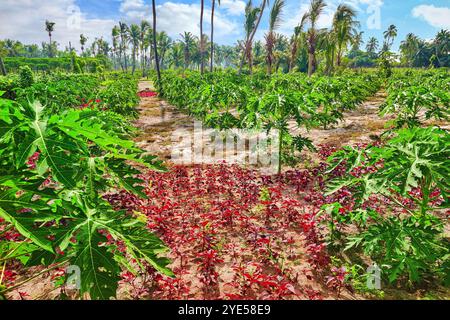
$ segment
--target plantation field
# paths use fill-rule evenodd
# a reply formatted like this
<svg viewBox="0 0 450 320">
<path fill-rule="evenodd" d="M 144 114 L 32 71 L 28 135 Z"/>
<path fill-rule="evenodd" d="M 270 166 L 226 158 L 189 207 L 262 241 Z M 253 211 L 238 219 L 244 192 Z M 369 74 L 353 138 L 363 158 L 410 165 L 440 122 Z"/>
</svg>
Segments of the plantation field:
<svg viewBox="0 0 450 320">
<path fill-rule="evenodd" d="M 202 75 L 196 72 L 164 71 L 160 87 L 156 78 L 144 79 L 123 73 L 70 74 L 64 73 L 36 74 L 24 67 L 20 73 L 0 78 L 1 163 L 0 196 L 1 295 L 7 299 L 108 298 L 130 299 L 448 299 L 450 226 L 448 206 L 449 140 L 449 76 L 446 70 L 396 70 L 389 80 L 371 71 L 348 72 L 336 77 L 316 76 L 309 78 L 302 74 L 241 75 L 231 70 Z M 275 150 L 276 166 L 268 173 L 261 162 L 233 164 L 218 160 L 211 163 L 177 162 L 173 155 L 190 144 L 179 144 L 179 138 L 194 133 L 195 121 L 217 133 L 233 130 L 255 130 L 261 134 L 277 132 L 268 142 Z M 80 268 L 81 282 L 73 289 L 68 267 Z M 207 146 L 211 137 L 206 133 L 192 143 Z M 371 271 L 379 269 L 379 288 L 368 285 L 376 282 Z M 229 153 L 238 155 L 249 150 L 239 148 Z"/>
</svg>

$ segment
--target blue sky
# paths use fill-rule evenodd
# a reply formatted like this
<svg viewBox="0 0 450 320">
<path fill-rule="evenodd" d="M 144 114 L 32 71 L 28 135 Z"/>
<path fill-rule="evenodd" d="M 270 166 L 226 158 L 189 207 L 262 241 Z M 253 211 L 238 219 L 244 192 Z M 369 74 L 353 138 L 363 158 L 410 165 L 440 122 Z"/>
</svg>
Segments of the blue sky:
<svg viewBox="0 0 450 320">
<path fill-rule="evenodd" d="M 145 18 L 151 20 L 150 1 L 146 0 L 40 0 L 38 5 L 35 1 L 25 0 L 1 0 L 0 5 L 0 38 L 14 38 L 27 43 L 39 43 L 48 39 L 43 29 L 45 18 L 56 22 L 54 39 L 64 46 L 71 42 L 72 46 L 79 47 L 78 40 L 80 32 L 92 39 L 101 36 L 109 40 L 111 27 L 120 20 L 129 23 L 136 23 Z M 398 36 L 393 46 L 396 51 L 400 42 L 411 31 L 423 39 L 431 39 L 441 28 L 450 29 L 450 0 L 409 0 L 405 1 L 395 0 L 327 0 L 328 6 L 320 20 L 320 27 L 329 27 L 333 13 L 338 4 L 344 2 L 354 6 L 357 10 L 365 40 L 372 36 L 377 37 L 381 43 L 383 31 L 392 23 L 398 27 Z M 176 40 L 179 33 L 186 30 L 195 34 L 199 33 L 200 0 L 157 0 L 158 16 L 158 30 L 164 30 Z M 245 0 L 221 0 L 221 7 L 217 9 L 216 18 L 215 40 L 222 44 L 233 44 L 243 37 L 242 27 L 244 15 Z M 308 7 L 309 0 L 287 0 L 284 12 L 284 21 L 278 31 L 289 36 Z M 209 20 L 211 1 L 205 0 L 205 33 L 209 33 Z M 262 38 L 267 27 L 268 14 L 267 10 L 256 38 Z M 253 0 L 254 4 L 259 4 L 261 0 Z"/>
</svg>

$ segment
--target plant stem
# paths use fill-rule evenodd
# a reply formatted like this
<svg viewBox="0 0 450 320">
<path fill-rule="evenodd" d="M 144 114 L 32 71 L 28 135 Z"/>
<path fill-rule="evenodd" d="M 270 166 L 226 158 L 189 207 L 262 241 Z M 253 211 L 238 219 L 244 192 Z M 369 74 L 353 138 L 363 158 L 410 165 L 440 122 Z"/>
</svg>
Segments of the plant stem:
<svg viewBox="0 0 450 320">
<path fill-rule="evenodd" d="M 19 283 L 13 286 L 0 291 L 0 295 L 2 295 L 8 292 L 16 289 L 20 287 L 30 281 L 40 276 L 41 275 L 57 268 L 68 262 L 70 260 L 66 260 L 57 264 L 52 267 L 46 269 Z M 5 267 L 6 266 L 6 262 L 4 266 Z"/>
</svg>

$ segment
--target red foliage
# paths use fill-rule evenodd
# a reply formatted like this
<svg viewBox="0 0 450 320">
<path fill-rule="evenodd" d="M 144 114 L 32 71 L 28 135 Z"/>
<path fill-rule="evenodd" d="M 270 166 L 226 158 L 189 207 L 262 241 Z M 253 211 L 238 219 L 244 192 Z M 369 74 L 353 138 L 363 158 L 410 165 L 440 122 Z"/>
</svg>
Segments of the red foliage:
<svg viewBox="0 0 450 320">
<path fill-rule="evenodd" d="M 155 274 L 151 282 L 152 292 L 142 292 L 143 296 L 150 294 L 155 299 L 199 298 L 204 299 L 276 299 L 321 298 L 322 294 L 310 288 L 312 284 L 319 282 L 325 283 L 330 260 L 319 230 L 319 220 L 316 216 L 320 207 L 326 201 L 314 188 L 323 182 L 318 172 L 290 171 L 278 177 L 261 176 L 255 171 L 241 168 L 234 165 L 219 164 L 215 165 L 174 166 L 166 173 L 149 172 L 142 175 L 148 200 L 141 199 L 125 191 L 106 195 L 106 199 L 116 207 L 130 212 L 137 211 L 146 215 L 148 228 L 162 238 L 170 248 L 171 267 L 175 272 L 175 279 Z M 297 265 L 300 258 L 313 271 L 307 278 L 302 275 L 303 269 Z M 136 276 L 126 273 L 123 280 L 130 284 Z M 260 198 L 262 190 L 268 191 L 269 197 Z M 297 195 L 292 189 L 302 194 Z"/>
<path fill-rule="evenodd" d="M 142 91 L 137 94 L 142 98 L 147 97 L 154 97 L 158 95 L 157 92 L 150 91 L 146 90 Z"/>
</svg>

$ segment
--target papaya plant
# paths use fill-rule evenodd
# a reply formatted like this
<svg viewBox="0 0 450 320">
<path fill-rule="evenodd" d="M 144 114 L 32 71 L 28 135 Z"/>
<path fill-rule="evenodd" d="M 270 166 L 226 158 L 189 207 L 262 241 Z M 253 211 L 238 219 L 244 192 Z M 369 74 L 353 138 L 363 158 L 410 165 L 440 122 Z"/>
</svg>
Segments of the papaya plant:
<svg viewBox="0 0 450 320">
<path fill-rule="evenodd" d="M 382 146 L 371 146 L 364 148 L 346 147 L 330 156 L 328 160 L 330 165 L 329 174 L 337 169 L 346 170 L 344 174 L 329 180 L 327 195 L 332 195 L 344 189 L 350 190 L 356 205 L 351 209 L 351 214 L 345 214 L 351 219 L 343 222 L 352 223 L 359 222 L 361 232 L 348 238 L 347 249 L 362 247 L 365 254 L 384 266 L 390 282 L 397 280 L 406 273 L 410 282 L 418 282 L 424 274 L 429 273 L 442 276 L 448 281 L 449 243 L 444 237 L 442 220 L 434 212 L 448 207 L 450 162 L 449 156 L 450 136 L 447 131 L 432 127 L 406 129 L 400 130 Z M 382 197 L 385 213 L 374 210 L 370 204 L 370 196 Z"/>
<path fill-rule="evenodd" d="M 80 297 L 89 297 L 93 299 L 108 299 L 115 297 L 120 273 L 123 268 L 134 271 L 149 266 L 166 275 L 173 276 L 167 266 L 169 261 L 161 255 L 168 250 L 161 240 L 146 229 L 145 222 L 124 211 L 116 211 L 102 197 L 103 193 L 118 187 L 145 198 L 136 175 L 138 171 L 130 164 L 161 171 L 166 170 L 155 157 L 146 155 L 129 140 L 121 138 L 107 118 L 92 110 L 68 110 L 54 115 L 37 101 L 22 104 L 6 99 L 0 99 L 0 216 L 20 233 L 29 251 L 25 253 L 28 259 L 24 262 L 26 266 L 45 265 L 50 269 L 56 266 L 77 266 L 81 271 Z M 0 293 L 4 294 L 12 288 L 4 288 Z M 2 259 L 14 257 L 14 253 Z"/>
</svg>

